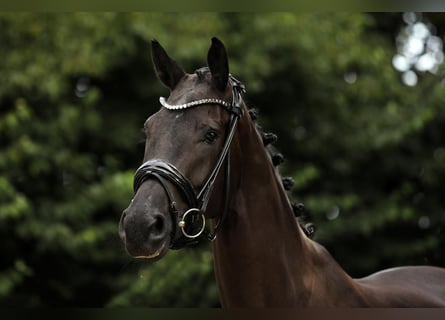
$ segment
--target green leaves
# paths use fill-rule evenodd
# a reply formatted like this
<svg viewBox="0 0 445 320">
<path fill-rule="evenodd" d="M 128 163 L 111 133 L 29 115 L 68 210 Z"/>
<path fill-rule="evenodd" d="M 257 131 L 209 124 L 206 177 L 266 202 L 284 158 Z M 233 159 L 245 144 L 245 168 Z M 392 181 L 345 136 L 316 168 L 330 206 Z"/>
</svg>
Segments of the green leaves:
<svg viewBox="0 0 445 320">
<path fill-rule="evenodd" d="M 335 13 L 297 14 L 288 12 L 245 14 L 221 13 L 92 13 L 41 14 L 25 13 L 0 15 L 0 239 L 2 254 L 0 265 L 0 305 L 43 306 L 218 306 L 210 249 L 206 246 L 170 253 L 155 265 L 132 261 L 126 254 L 117 233 L 118 218 L 131 199 L 133 174 L 143 157 L 144 141 L 140 129 L 148 116 L 159 109 L 158 96 L 168 94 L 156 79 L 150 63 L 149 41 L 156 37 L 188 72 L 203 66 L 211 37 L 218 36 L 227 47 L 231 72 L 247 85 L 247 104 L 260 110 L 259 122 L 264 128 L 278 133 L 277 149 L 286 157 L 283 174 L 295 178 L 294 198 L 305 203 L 317 227 L 316 237 L 353 276 L 365 275 L 385 267 L 403 264 L 445 264 L 442 254 L 444 243 L 445 204 L 442 192 L 445 175 L 444 153 L 445 95 L 441 81 L 435 75 L 420 74 L 417 87 L 405 87 L 391 62 L 395 52 L 394 31 L 387 25 L 399 25 L 402 16 Z M 443 21 L 432 14 L 439 31 Z"/>
<path fill-rule="evenodd" d="M 2 280 L 0 283 L 0 299 L 5 297 L 9 295 L 16 287 L 25 281 L 25 278 L 29 277 L 33 275 L 32 270 L 27 266 L 23 260 L 19 259 L 14 262 L 12 267 L 0 273 L 0 276 Z"/>
<path fill-rule="evenodd" d="M 109 307 L 121 307 L 131 305 L 137 307 L 144 307 L 148 304 L 152 306 L 163 307 L 219 307 L 216 285 L 213 273 L 213 261 L 210 246 L 205 246 L 199 250 L 193 249 L 184 249 L 180 251 L 171 251 L 161 260 L 153 264 L 142 266 L 138 271 L 134 270 L 127 280 L 128 290 L 117 295 L 117 296 L 110 301 Z"/>
</svg>

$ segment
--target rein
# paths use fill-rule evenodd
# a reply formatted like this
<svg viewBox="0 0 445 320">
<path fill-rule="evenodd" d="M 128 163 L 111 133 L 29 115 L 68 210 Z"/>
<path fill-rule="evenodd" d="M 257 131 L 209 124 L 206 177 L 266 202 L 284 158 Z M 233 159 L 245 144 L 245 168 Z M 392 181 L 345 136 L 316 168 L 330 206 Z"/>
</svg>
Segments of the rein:
<svg viewBox="0 0 445 320">
<path fill-rule="evenodd" d="M 206 104 L 216 104 L 225 108 L 231 115 L 225 142 L 219 157 L 214 167 L 202 189 L 197 194 L 191 182 L 172 164 L 163 160 L 157 159 L 148 160 L 139 167 L 135 173 L 133 189 L 135 194 L 143 182 L 151 178 L 156 179 L 162 186 L 167 196 L 169 204 L 169 210 L 172 221 L 172 233 L 170 245 L 170 249 L 179 249 L 186 246 L 195 244 L 205 238 L 212 241 L 216 238 L 216 234 L 227 215 L 229 204 L 230 182 L 230 148 L 237 125 L 242 113 L 241 103 L 242 101 L 242 95 L 245 91 L 244 85 L 231 75 L 229 77 L 232 88 L 232 102 L 229 103 L 223 100 L 211 98 L 196 100 L 180 105 L 171 105 L 166 102 L 165 98 L 161 97 L 160 102 L 162 106 L 170 110 L 179 110 Z M 225 161 L 225 199 L 223 212 L 212 231 L 205 231 L 205 213 L 217 177 L 224 163 Z M 180 191 L 186 200 L 189 208 L 181 217 L 179 214 L 179 210 L 171 192 L 167 186 L 166 181 L 170 182 Z M 178 239 L 176 237 L 178 227 L 181 231 L 181 235 Z"/>
</svg>

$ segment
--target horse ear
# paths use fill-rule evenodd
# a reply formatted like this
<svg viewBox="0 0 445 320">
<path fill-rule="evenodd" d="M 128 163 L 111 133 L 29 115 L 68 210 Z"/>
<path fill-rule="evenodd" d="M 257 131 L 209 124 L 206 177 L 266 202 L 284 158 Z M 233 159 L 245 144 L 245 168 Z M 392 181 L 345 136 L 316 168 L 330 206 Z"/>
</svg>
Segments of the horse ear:
<svg viewBox="0 0 445 320">
<path fill-rule="evenodd" d="M 155 40 L 151 40 L 152 56 L 152 60 L 157 76 L 162 83 L 169 88 L 173 90 L 185 74 L 182 68 L 178 65 L 176 61 L 170 57 L 161 45 Z"/>
<path fill-rule="evenodd" d="M 212 75 L 212 81 L 215 87 L 220 91 L 224 91 L 227 85 L 229 75 L 229 71 L 228 60 L 226 50 L 223 44 L 220 40 L 213 36 L 211 46 L 208 52 L 207 61 L 210 70 Z"/>
</svg>

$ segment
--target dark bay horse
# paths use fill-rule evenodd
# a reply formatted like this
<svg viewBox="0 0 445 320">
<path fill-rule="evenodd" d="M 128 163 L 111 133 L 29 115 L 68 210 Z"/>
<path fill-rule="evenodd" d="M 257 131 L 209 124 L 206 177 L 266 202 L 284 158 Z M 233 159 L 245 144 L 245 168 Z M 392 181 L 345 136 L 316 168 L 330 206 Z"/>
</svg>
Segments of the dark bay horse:
<svg viewBox="0 0 445 320">
<path fill-rule="evenodd" d="M 158 78 L 171 91 L 168 99 L 160 98 L 161 109 L 145 121 L 146 144 L 143 164 L 136 172 L 134 184 L 134 198 L 122 215 L 119 226 L 119 233 L 129 254 L 134 257 L 154 260 L 161 259 L 170 248 L 176 249 L 204 240 L 213 240 L 214 266 L 222 306 L 229 307 L 275 306 L 280 307 L 308 306 L 381 307 L 424 307 L 445 306 L 445 269 L 427 266 L 407 266 L 382 271 L 361 279 L 351 279 L 323 247 L 309 238 L 305 229 L 295 218 L 292 207 L 275 166 L 273 157 L 265 146 L 265 136 L 257 128 L 242 98 L 245 86 L 229 73 L 228 60 L 225 48 L 221 41 L 213 37 L 207 58 L 208 67 L 199 69 L 192 74 L 187 74 L 165 51 L 158 42 L 152 41 L 152 59 Z M 205 227 L 206 219 L 213 219 L 212 228 Z"/>
</svg>

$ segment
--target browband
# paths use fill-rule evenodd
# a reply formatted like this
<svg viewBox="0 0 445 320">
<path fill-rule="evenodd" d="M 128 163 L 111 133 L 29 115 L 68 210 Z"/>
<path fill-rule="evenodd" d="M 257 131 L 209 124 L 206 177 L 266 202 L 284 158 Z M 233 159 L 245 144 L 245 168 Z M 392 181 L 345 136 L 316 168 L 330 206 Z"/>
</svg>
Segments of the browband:
<svg viewBox="0 0 445 320">
<path fill-rule="evenodd" d="M 215 104 L 220 105 L 227 109 L 230 113 L 234 113 L 238 116 L 241 116 L 242 110 L 240 107 L 241 93 L 245 93 L 245 87 L 243 83 L 230 74 L 229 75 L 229 79 L 232 85 L 232 102 L 228 102 L 221 99 L 213 98 L 206 98 L 192 101 L 182 104 L 176 105 L 172 105 L 168 103 L 166 98 L 162 97 L 159 98 L 159 101 L 162 106 L 169 110 L 180 110 L 185 109 L 196 106 L 207 104 Z"/>
<path fill-rule="evenodd" d="M 191 101 L 187 103 L 178 105 L 171 105 L 167 103 L 165 98 L 160 96 L 159 100 L 161 105 L 166 108 L 170 110 L 179 110 L 189 108 L 195 106 L 206 104 L 216 104 L 221 105 L 227 108 L 231 108 L 231 103 L 225 101 L 220 99 L 213 98 L 209 98 Z"/>
</svg>

